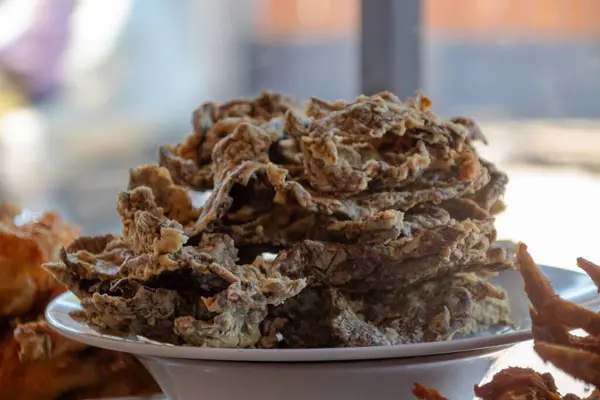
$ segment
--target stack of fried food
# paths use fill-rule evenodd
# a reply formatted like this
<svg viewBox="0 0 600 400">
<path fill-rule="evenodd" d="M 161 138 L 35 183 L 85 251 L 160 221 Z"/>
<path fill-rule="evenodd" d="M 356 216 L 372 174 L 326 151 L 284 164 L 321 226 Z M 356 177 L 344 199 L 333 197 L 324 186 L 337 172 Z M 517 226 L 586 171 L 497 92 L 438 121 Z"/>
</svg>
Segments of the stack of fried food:
<svg viewBox="0 0 600 400">
<path fill-rule="evenodd" d="M 20 211 L 9 204 L 1 204 L 0 209 L 0 398 L 15 400 L 87 399 L 139 394 L 148 394 L 158 392 L 158 388 L 148 373 L 132 356 L 89 347 L 69 340 L 54 333 L 49 329 L 43 318 L 44 309 L 50 300 L 66 289 L 41 267 L 42 263 L 57 259 L 61 246 L 66 245 L 80 234 L 79 230 L 62 221 L 56 213 L 47 213 L 34 221 L 19 225 L 14 222 Z"/>
<path fill-rule="evenodd" d="M 524 244 L 517 246 L 517 265 L 525 281 L 525 289 L 532 304 L 530 311 L 534 341 L 534 349 L 542 359 L 582 381 L 600 388 L 600 314 L 578 306 L 559 297 L 553 289 L 550 283 L 535 263 Z M 583 400 L 572 394 L 561 396 L 552 376 L 548 373 L 540 374 L 530 369 L 513 367 L 504 370 L 495 375 L 492 381 L 482 387 L 475 385 L 475 395 L 484 400 Z M 600 266 L 580 257 L 576 264 L 589 275 L 600 291 Z M 416 384 L 413 393 L 419 400 L 447 400 L 435 390 Z M 592 394 L 584 399 L 591 400 L 600 400 L 600 390 L 596 389 Z M 575 335 L 570 332 L 575 329 L 583 329 L 588 336 Z"/>
<path fill-rule="evenodd" d="M 495 246 L 494 212 L 500 211 L 507 177 L 491 163 L 478 157 L 473 142 L 486 140 L 474 122 L 464 118 L 445 120 L 431 112 L 429 99 L 422 95 L 404 102 L 387 92 L 335 104 L 312 98 L 305 106 L 280 94 L 265 92 L 255 98 L 204 104 L 193 113 L 193 133 L 182 144 L 162 146 L 158 165 L 139 166 L 131 171 L 128 190 L 119 194 L 117 209 L 123 225 L 123 234 L 80 238 L 61 252 L 60 261 L 46 266 L 81 299 L 83 311 L 76 316 L 99 330 L 121 335 L 135 335 L 176 344 L 217 347 L 314 347 L 383 345 L 443 340 L 511 324 L 505 292 L 487 282 L 487 278 L 512 265 L 504 249 Z M 212 191 L 202 208 L 193 203 L 198 193 Z"/>
</svg>

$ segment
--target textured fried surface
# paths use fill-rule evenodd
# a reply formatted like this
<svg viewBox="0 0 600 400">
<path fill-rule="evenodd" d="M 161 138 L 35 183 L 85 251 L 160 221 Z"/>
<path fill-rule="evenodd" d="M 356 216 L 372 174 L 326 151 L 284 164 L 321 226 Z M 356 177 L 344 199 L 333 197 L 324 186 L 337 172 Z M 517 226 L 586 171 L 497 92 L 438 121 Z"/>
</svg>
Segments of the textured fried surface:
<svg viewBox="0 0 600 400">
<path fill-rule="evenodd" d="M 185 245 L 187 239 L 179 222 L 167 218 L 155 202 L 153 192 L 149 187 L 142 186 L 119 195 L 118 209 L 124 226 L 124 236 L 120 238 L 109 236 L 93 238 L 81 238 L 63 251 L 60 262 L 45 265 L 61 282 L 72 287 L 79 296 L 85 313 L 84 320 L 100 330 L 122 335 L 139 335 L 158 340 L 202 346 L 225 347 L 253 347 L 260 339 L 260 324 L 266 316 L 268 305 L 277 305 L 301 291 L 305 285 L 305 279 L 293 280 L 284 276 L 269 262 L 258 258 L 251 264 L 237 264 L 237 251 L 231 238 L 223 234 L 204 234 L 197 245 Z"/>
<path fill-rule="evenodd" d="M 261 127 L 275 142 L 286 137 L 283 128 L 283 116 L 289 110 L 301 112 L 301 105 L 295 100 L 279 94 L 270 92 L 264 92 L 253 99 L 235 99 L 222 104 L 206 103 L 194 111 L 192 121 L 194 132 L 183 143 L 173 146 L 163 146 L 160 150 L 160 165 L 168 168 L 175 182 L 186 185 L 197 190 L 205 190 L 213 187 L 214 163 L 212 157 L 213 150 L 219 141 L 232 133 L 240 123 L 249 123 Z M 287 148 L 274 145 L 273 151 L 277 152 L 285 161 L 293 164 L 293 159 L 287 160 L 285 156 Z"/>
<path fill-rule="evenodd" d="M 596 400 L 600 398 L 600 394 L 596 390 L 589 396 L 583 399 L 578 396 L 571 394 L 562 396 L 559 392 L 553 377 L 548 373 L 541 374 L 528 368 L 511 367 L 501 371 L 493 377 L 492 381 L 482 386 L 475 385 L 475 396 L 483 400 Z M 419 400 L 448 400 L 435 390 L 416 383 L 412 394 Z"/>
<path fill-rule="evenodd" d="M 596 387 L 600 386 L 600 314 L 576 305 L 558 296 L 545 276 L 535 263 L 525 244 L 519 242 L 516 252 L 516 263 L 525 283 L 525 290 L 532 304 L 530 311 L 534 341 L 534 349 L 541 358 L 574 377 Z M 570 394 L 561 397 L 551 374 L 540 374 L 530 369 L 516 368 L 507 368 L 496 375 L 489 384 L 475 387 L 475 395 L 485 400 L 504 400 L 521 399 L 576 400 L 581 398 Z M 600 288 L 600 267 L 586 259 L 578 258 L 577 265 L 588 274 L 595 284 Z M 439 393 L 417 384 L 414 393 L 419 399 L 439 399 Z M 587 399 L 600 399 L 600 393 L 596 389 Z M 581 329 L 585 331 L 585 337 L 571 333 L 574 329 Z"/>
<path fill-rule="evenodd" d="M 0 393 L 5 398 L 24 400 L 52 400 L 64 396 L 71 399 L 101 398 L 139 394 L 149 394 L 159 392 L 158 388 L 141 364 L 130 355 L 89 347 L 69 340 L 55 334 L 49 329 L 44 321 L 38 321 L 17 326 L 14 335 L 6 338 L 1 344 Z"/>
<path fill-rule="evenodd" d="M 218 347 L 280 347 L 365 346 L 451 339 L 456 334 L 472 334 L 498 326 L 511 326 L 505 293 L 485 280 L 501 270 L 513 267 L 509 253 L 493 246 L 496 239 L 493 214 L 500 209 L 507 176 L 477 154 L 474 142 L 486 140 L 474 121 L 463 118 L 445 120 L 432 113 L 430 100 L 422 94 L 403 102 L 389 92 L 332 103 L 312 98 L 306 106 L 277 93 L 265 92 L 255 98 L 203 104 L 193 113 L 193 133 L 182 144 L 161 146 L 158 164 L 131 169 L 128 190 L 119 194 L 117 208 L 123 227 L 123 235 L 80 239 L 60 253 L 60 260 L 45 267 L 80 297 L 84 312 L 77 316 L 97 329 L 121 335 L 140 335 L 177 344 Z M 195 191 L 212 190 L 203 207 L 194 206 Z"/>
<path fill-rule="evenodd" d="M 496 288 L 474 273 L 458 273 L 403 289 L 373 291 L 359 294 L 337 289 L 317 289 L 304 291 L 278 309 L 273 311 L 263 330 L 267 332 L 274 320 L 280 325 L 282 336 L 280 345 L 288 347 L 319 347 L 326 344 L 330 346 L 366 346 L 400 344 L 447 340 L 458 334 L 467 335 L 484 331 L 498 324 L 510 325 L 508 300 L 504 292 Z"/>
<path fill-rule="evenodd" d="M 429 388 L 416 382 L 413 391 L 413 395 L 419 400 L 449 400 L 442 396 L 439 392 L 434 389 Z"/>
<path fill-rule="evenodd" d="M 55 259 L 62 245 L 68 244 L 75 236 L 79 234 L 79 230 L 63 222 L 56 213 L 46 213 L 38 219 L 19 226 L 13 222 L 18 213 L 16 206 L 4 205 L 1 212 L 0 225 L 0 320 L 23 315 L 32 311 L 36 306 L 36 302 L 49 300 L 62 289 L 52 277 L 40 267 L 41 263 Z"/>
<path fill-rule="evenodd" d="M 159 389 L 145 370 L 133 356 L 92 348 L 65 338 L 51 331 L 40 315 L 50 300 L 66 289 L 41 267 L 41 263 L 56 260 L 61 248 L 69 244 L 79 233 L 79 229 L 67 224 L 54 213 L 46 213 L 36 220 L 20 225 L 13 222 L 19 211 L 15 206 L 1 205 L 0 213 L 0 398 L 21 400 L 55 399 L 59 397 L 73 399 L 101 398 L 125 395 L 157 393 Z M 80 269 L 77 276 L 88 276 L 91 280 L 111 273 L 105 264 L 88 260 L 87 269 Z M 75 248 L 82 243 L 74 243 Z"/>
<path fill-rule="evenodd" d="M 521 243 L 517 248 L 517 264 L 525 281 L 525 288 L 533 306 L 530 311 L 532 318 L 535 343 L 534 348 L 541 358 L 573 376 L 597 387 L 600 386 L 600 314 L 578 306 L 566 300 L 562 299 L 556 294 L 551 285 L 536 265 L 528 251 L 526 245 Z M 580 257 L 577 262 L 580 267 L 589 274 L 596 284 L 600 267 Z M 569 332 L 577 328 L 582 329 L 586 332 L 588 336 L 578 337 Z"/>
</svg>

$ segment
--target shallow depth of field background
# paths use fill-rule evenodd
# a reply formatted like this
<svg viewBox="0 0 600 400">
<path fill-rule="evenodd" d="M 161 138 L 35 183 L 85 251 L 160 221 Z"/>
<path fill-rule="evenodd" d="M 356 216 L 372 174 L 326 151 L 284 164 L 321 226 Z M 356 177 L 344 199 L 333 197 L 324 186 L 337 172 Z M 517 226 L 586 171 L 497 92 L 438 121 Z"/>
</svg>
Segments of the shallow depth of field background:
<svg viewBox="0 0 600 400">
<path fill-rule="evenodd" d="M 126 188 L 128 169 L 139 164 L 155 162 L 158 144 L 181 141 L 191 130 L 190 117 L 194 108 L 204 101 L 254 95 L 266 87 L 302 97 L 316 96 L 332 100 L 353 98 L 361 92 L 361 5 L 359 0 L 0 0 L 0 199 L 14 200 L 33 212 L 55 208 L 69 220 L 82 225 L 88 235 L 120 230 L 115 204 L 117 191 Z M 509 209 L 496 220 L 500 238 L 525 241 L 538 262 L 574 269 L 576 256 L 585 256 L 600 263 L 600 103 L 600 2 L 595 0 L 406 0 L 421 7 L 421 17 L 403 28 L 420 33 L 421 82 L 412 82 L 432 97 L 434 110 L 446 117 L 461 115 L 475 117 L 492 143 L 480 152 L 509 172 L 511 179 L 505 199 Z M 522 365 L 555 373 L 560 387 L 582 395 L 583 387 L 544 363 L 533 353 L 529 342 L 513 348 L 497 367 Z M 362 0 L 371 5 L 380 0 Z"/>
<path fill-rule="evenodd" d="M 128 169 L 138 164 L 154 162 L 158 144 L 178 141 L 191 131 L 190 112 L 203 101 L 254 95 L 265 87 L 303 97 L 317 96 L 329 99 L 351 99 L 360 93 L 360 4 L 359 0 L 129 0 L 0 0 L 0 195 L 33 210 L 56 209 L 91 235 L 120 229 L 114 206 L 117 191 L 126 187 Z M 500 238 L 523 239 L 540 262 L 568 267 L 581 255 L 600 262 L 600 235 L 596 227 L 600 222 L 600 102 L 600 2 L 593 0 L 495 0 L 422 0 L 422 18 L 413 24 L 421 34 L 422 57 L 421 86 L 434 102 L 434 110 L 444 116 L 465 115 L 477 118 L 492 143 L 481 152 L 510 172 L 511 182 L 506 195 L 507 211 L 497 219 Z"/>
</svg>

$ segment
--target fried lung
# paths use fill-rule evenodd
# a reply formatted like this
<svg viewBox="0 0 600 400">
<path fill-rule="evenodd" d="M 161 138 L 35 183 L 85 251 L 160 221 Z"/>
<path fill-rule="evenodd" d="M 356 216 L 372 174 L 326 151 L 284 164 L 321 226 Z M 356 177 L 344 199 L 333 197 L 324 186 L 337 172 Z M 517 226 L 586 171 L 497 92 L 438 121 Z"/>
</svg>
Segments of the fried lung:
<svg viewBox="0 0 600 400">
<path fill-rule="evenodd" d="M 81 239 L 62 251 L 60 261 L 46 266 L 82 299 L 83 319 L 97 329 L 123 335 L 140 335 L 177 344 L 218 347 L 301 347 L 386 345 L 451 339 L 454 335 L 475 333 L 499 325 L 511 325 L 507 295 L 485 279 L 513 265 L 506 251 L 493 246 L 496 236 L 493 214 L 501 209 L 507 178 L 495 165 L 478 157 L 475 141 L 487 142 L 478 126 L 467 118 L 443 119 L 431 112 L 429 99 L 422 94 L 403 102 L 389 92 L 332 103 L 313 98 L 306 105 L 271 91 L 253 98 L 203 104 L 193 113 L 193 133 L 180 144 L 161 146 L 158 165 L 146 165 L 131 169 L 129 188 L 118 196 L 117 210 L 123 224 L 123 235 Z M 195 191 L 212 191 L 202 208 L 194 203 Z"/>
</svg>

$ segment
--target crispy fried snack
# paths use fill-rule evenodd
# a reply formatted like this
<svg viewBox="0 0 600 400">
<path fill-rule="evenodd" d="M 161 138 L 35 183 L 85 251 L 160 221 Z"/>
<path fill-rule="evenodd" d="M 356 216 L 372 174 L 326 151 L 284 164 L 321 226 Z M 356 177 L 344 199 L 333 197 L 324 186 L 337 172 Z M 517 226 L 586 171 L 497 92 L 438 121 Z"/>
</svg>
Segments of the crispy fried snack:
<svg viewBox="0 0 600 400">
<path fill-rule="evenodd" d="M 15 224 L 14 219 L 19 213 L 18 208 L 4 203 L 0 208 L 0 398 L 20 400 L 51 400 L 59 397 L 73 399 L 98 398 L 137 394 L 150 394 L 160 391 L 152 379 L 142 366 L 132 356 L 89 347 L 62 337 L 50 330 L 41 316 L 48 302 L 66 289 L 41 267 L 41 263 L 55 260 L 61 247 L 68 244 L 80 233 L 78 229 L 62 221 L 56 213 L 46 213 L 37 220 L 20 225 Z"/>
<path fill-rule="evenodd" d="M 571 394 L 562 397 L 559 393 L 554 380 L 549 373 L 541 374 L 527 368 L 523 368 L 511 367 L 504 370 L 495 375 L 492 381 L 482 386 L 475 385 L 475 395 L 483 400 L 586 400 Z M 419 400 L 448 400 L 433 389 L 425 387 L 416 383 L 412 394 Z M 597 394 L 593 394 L 585 399 L 591 400 L 598 399 Z"/>
<path fill-rule="evenodd" d="M 213 178 L 215 166 L 212 157 L 213 149 L 220 140 L 230 135 L 239 124 L 247 122 L 260 127 L 270 136 L 274 145 L 272 151 L 286 164 L 298 164 L 293 143 L 286 139 L 283 116 L 290 110 L 302 114 L 302 105 L 295 99 L 276 93 L 265 91 L 253 99 L 234 99 L 222 104 L 218 104 L 211 102 L 203 104 L 193 112 L 192 121 L 194 132 L 183 143 L 175 145 L 165 145 L 160 148 L 160 165 L 167 168 L 175 182 L 199 190 L 207 190 L 213 188 Z"/>
<path fill-rule="evenodd" d="M 0 345 L 0 393 L 3 398 L 21 400 L 52 400 L 58 398 L 82 399 L 127 396 L 137 394 L 150 394 L 158 392 L 158 388 L 141 364 L 130 355 L 89 347 L 62 337 L 52 332 L 43 320 L 17 325 L 13 336 L 9 335 Z"/>
<path fill-rule="evenodd" d="M 534 349 L 541 358 L 578 379 L 598 387 L 600 386 L 600 314 L 576 305 L 558 296 L 545 276 L 535 263 L 524 244 L 519 242 L 516 252 L 516 263 L 525 283 L 525 290 L 532 304 L 530 311 L 534 341 Z M 475 394 L 485 400 L 538 399 L 576 400 L 581 398 L 571 394 L 561 397 L 550 373 L 540 374 L 530 369 L 508 368 L 497 374 L 489 384 L 475 387 Z M 589 275 L 600 291 L 600 267 L 584 258 L 577 258 L 577 265 Z M 416 384 L 414 393 L 417 398 L 424 400 L 440 399 L 438 392 Z M 588 336 L 577 336 L 570 332 L 579 328 L 586 332 Z M 600 399 L 600 391 L 596 390 L 586 399 Z"/>
<path fill-rule="evenodd" d="M 492 381 L 482 386 L 475 385 L 475 395 L 483 400 L 596 400 L 600 399 L 600 392 L 596 390 L 587 397 L 583 398 L 572 394 L 568 394 L 563 396 L 559 393 L 553 377 L 548 373 L 541 374 L 528 368 L 522 368 L 513 367 L 502 370 L 494 376 Z M 418 400 L 448 400 L 435 390 L 416 383 L 412 393 Z"/>
<path fill-rule="evenodd" d="M 531 314 L 535 342 L 534 349 L 541 358 L 573 376 L 595 386 L 600 388 L 600 314 L 578 306 L 566 300 L 560 298 L 553 289 L 550 283 L 538 268 L 527 250 L 526 245 L 521 243 L 517 248 L 517 264 L 525 281 L 525 289 L 532 303 Z M 580 257 L 576 262 L 597 284 L 600 273 L 600 267 Z M 579 328 L 586 332 L 588 336 L 578 337 L 569 332 Z"/>
<path fill-rule="evenodd" d="M 312 98 L 306 108 L 280 94 L 266 92 L 253 99 L 204 104 L 193 113 L 194 133 L 181 144 L 161 146 L 158 165 L 146 165 L 131 169 L 128 190 L 119 195 L 117 207 L 124 234 L 79 239 L 61 252 L 59 261 L 45 266 L 80 298 L 84 312 L 76 316 L 97 329 L 123 335 L 139 335 L 176 344 L 221 347 L 278 347 L 365 346 L 451 339 L 456 334 L 473 334 L 492 327 L 510 325 L 508 299 L 503 291 L 486 282 L 489 277 L 513 265 L 506 251 L 495 246 L 494 212 L 500 209 L 507 176 L 477 154 L 474 141 L 486 141 L 474 121 L 463 118 L 445 121 L 431 112 L 429 99 L 422 95 L 404 102 L 388 92 L 358 97 L 355 101 L 330 103 Z M 202 208 L 194 204 L 194 191 L 213 190 Z"/>
<path fill-rule="evenodd" d="M 60 247 L 67 244 L 80 233 L 79 229 L 73 227 L 67 224 L 55 213 L 47 213 L 37 220 L 20 226 L 15 225 L 13 219 L 18 213 L 18 209 L 14 206 L 6 204 L 2 206 L 0 213 L 0 284 L 0 320 L 23 315 L 33 311 L 42 311 L 46 303 L 55 295 L 63 291 L 62 286 L 46 271 L 40 267 L 41 264 L 57 258 Z M 36 308 L 36 302 L 40 302 L 42 309 Z"/>
<path fill-rule="evenodd" d="M 418 383 L 415 383 L 413 391 L 413 395 L 419 400 L 449 400 L 442 396 L 437 390 L 429 388 Z"/>
</svg>

